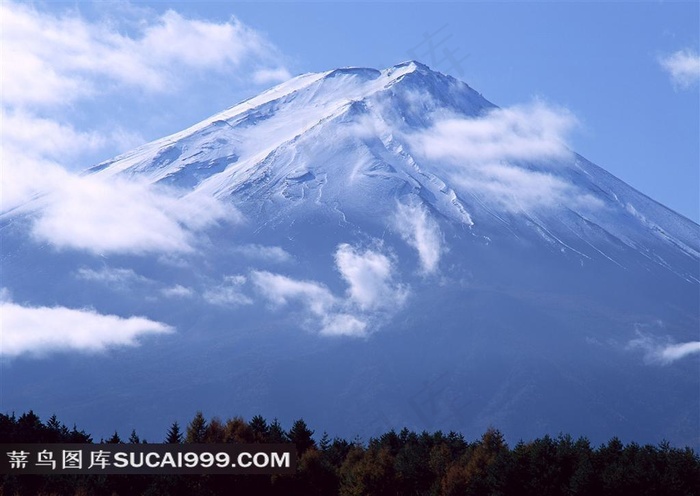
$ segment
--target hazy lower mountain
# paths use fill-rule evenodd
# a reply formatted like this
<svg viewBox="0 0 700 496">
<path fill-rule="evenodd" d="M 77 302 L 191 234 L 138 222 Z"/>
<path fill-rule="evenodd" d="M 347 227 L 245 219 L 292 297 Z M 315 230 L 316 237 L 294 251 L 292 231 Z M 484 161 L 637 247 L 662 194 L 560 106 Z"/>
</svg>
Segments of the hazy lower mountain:
<svg viewBox="0 0 700 496">
<path fill-rule="evenodd" d="M 157 430 L 175 419 L 186 420 L 199 408 L 207 415 L 279 417 L 285 426 L 298 417 L 335 435 L 367 437 L 394 428 L 458 430 L 476 437 L 490 424 L 502 430 L 510 442 L 563 431 L 601 441 L 615 435 L 629 441 L 699 445 L 700 226 L 647 197 L 570 150 L 560 140 L 572 118 L 542 104 L 500 109 L 462 82 L 411 61 L 385 70 L 350 68 L 300 76 L 184 130 L 93 167 L 72 184 L 2 215 L 2 280 L 19 326 L 44 309 L 47 337 L 32 349 L 3 338 L 2 409 L 57 414 L 90 430 L 154 428 L 139 435 L 155 442 L 165 435 Z M 63 319 L 72 310 L 150 329 L 117 342 L 140 345 L 99 348 L 92 338 L 111 327 L 85 327 L 83 335 L 58 343 Z M 122 201 L 106 202 L 118 188 L 128 192 Z"/>
</svg>

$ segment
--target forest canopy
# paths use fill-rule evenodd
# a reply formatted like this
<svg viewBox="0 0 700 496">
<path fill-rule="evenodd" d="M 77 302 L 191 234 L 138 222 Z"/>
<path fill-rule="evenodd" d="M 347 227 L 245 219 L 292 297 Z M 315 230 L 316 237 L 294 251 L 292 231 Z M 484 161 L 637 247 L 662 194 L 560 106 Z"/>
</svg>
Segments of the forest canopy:
<svg viewBox="0 0 700 496">
<path fill-rule="evenodd" d="M 2 479 L 2 495 L 207 495 L 230 494 L 301 495 L 520 495 L 524 496 L 581 495 L 689 496 L 700 493 L 700 457 L 690 448 L 675 448 L 664 442 L 657 445 L 624 444 L 616 437 L 595 448 L 586 438 L 573 439 L 570 435 L 548 436 L 509 446 L 498 429 L 488 429 L 478 440 L 468 441 L 460 433 L 390 431 L 367 441 L 332 438 L 326 433 L 318 435 L 300 418 L 286 430 L 276 419 L 269 421 L 258 415 L 247 421 L 237 416 L 224 421 L 216 417 L 208 419 L 199 411 L 184 428 L 175 422 L 163 429 L 163 438 L 149 441 L 160 443 L 292 443 L 297 451 L 298 465 L 295 475 L 46 475 L 4 475 Z M 93 436 L 75 426 L 69 428 L 54 416 L 43 422 L 33 411 L 19 415 L 0 414 L 0 443 L 94 443 Z M 99 443 L 145 443 L 134 429 L 125 440 L 116 432 Z"/>
</svg>

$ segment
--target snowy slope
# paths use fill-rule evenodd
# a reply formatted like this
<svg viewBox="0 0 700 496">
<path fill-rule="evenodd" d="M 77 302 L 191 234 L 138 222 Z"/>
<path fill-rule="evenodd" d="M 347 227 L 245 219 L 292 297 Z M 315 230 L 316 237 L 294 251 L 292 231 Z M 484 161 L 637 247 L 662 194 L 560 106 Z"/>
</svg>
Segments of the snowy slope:
<svg viewBox="0 0 700 496">
<path fill-rule="evenodd" d="M 288 222 L 308 209 L 333 211 L 346 219 L 348 213 L 365 214 L 368 206 L 379 208 L 388 220 L 395 209 L 394 201 L 423 205 L 436 214 L 473 229 L 473 234 L 488 237 L 493 229 L 508 228 L 526 222 L 539 237 L 585 259 L 600 256 L 620 265 L 610 244 L 623 244 L 686 279 L 695 281 L 698 256 L 698 228 L 694 223 L 666 209 L 577 155 L 514 166 L 536 179 L 542 177 L 555 182 L 566 193 L 566 203 L 556 197 L 543 208 L 526 200 L 522 209 L 505 208 L 479 181 L 472 185 L 454 179 L 454 174 L 439 160 L 414 155 L 410 141 L 417 131 L 426 130 L 442 118 L 478 118 L 496 107 L 465 84 L 413 61 L 381 71 L 370 69 L 343 69 L 297 77 L 181 132 L 149 144 L 94 168 L 95 174 L 135 176 L 232 201 L 247 210 L 267 208 L 265 221 Z M 661 253 L 668 247 L 678 248 L 677 254 L 667 262 Z"/>
</svg>

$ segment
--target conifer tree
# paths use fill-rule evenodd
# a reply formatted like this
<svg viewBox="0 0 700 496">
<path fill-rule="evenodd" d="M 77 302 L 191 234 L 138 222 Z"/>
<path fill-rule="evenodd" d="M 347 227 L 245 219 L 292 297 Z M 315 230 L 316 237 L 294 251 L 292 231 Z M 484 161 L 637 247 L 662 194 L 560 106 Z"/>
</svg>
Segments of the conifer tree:
<svg viewBox="0 0 700 496">
<path fill-rule="evenodd" d="M 256 415 L 250 420 L 249 425 L 253 432 L 256 442 L 262 442 L 266 441 L 269 436 L 270 428 L 267 423 L 265 419 L 260 415 Z"/>
<path fill-rule="evenodd" d="M 298 419 L 294 423 L 288 434 L 289 440 L 295 444 L 298 453 L 300 457 L 311 447 L 315 447 L 315 443 L 312 438 L 314 431 L 310 430 L 307 425 L 302 419 Z"/>
<path fill-rule="evenodd" d="M 186 441 L 188 443 L 204 443 L 207 432 L 207 422 L 204 417 L 201 411 L 197 411 L 194 418 L 190 423 L 187 428 Z"/>
<path fill-rule="evenodd" d="M 319 444 L 320 449 L 324 452 L 325 452 L 329 449 L 331 442 L 328 434 L 325 430 L 322 435 L 322 437 Z"/>
<path fill-rule="evenodd" d="M 68 434 L 67 442 L 72 443 L 92 443 L 92 437 L 83 430 L 78 431 L 75 423 L 72 429 Z"/>
<path fill-rule="evenodd" d="M 139 437 L 136 433 L 135 429 L 132 429 L 132 431 L 128 439 L 128 443 L 133 444 L 139 444 L 141 441 Z"/>
<path fill-rule="evenodd" d="M 107 440 L 106 439 L 105 443 L 110 444 L 118 444 L 122 443 L 122 441 L 116 430 L 115 430 L 114 434 Z"/>
<path fill-rule="evenodd" d="M 49 439 L 52 442 L 64 442 L 68 438 L 70 433 L 65 425 L 60 422 L 55 414 L 53 414 L 46 423 L 46 427 L 48 431 Z"/>
<path fill-rule="evenodd" d="M 288 438 L 284 430 L 279 422 L 276 417 L 270 425 L 268 436 L 268 443 L 283 443 L 288 442 Z"/>
<path fill-rule="evenodd" d="M 166 435 L 165 443 L 170 444 L 181 444 L 183 441 L 183 436 L 177 421 L 174 421 L 168 431 Z"/>
</svg>

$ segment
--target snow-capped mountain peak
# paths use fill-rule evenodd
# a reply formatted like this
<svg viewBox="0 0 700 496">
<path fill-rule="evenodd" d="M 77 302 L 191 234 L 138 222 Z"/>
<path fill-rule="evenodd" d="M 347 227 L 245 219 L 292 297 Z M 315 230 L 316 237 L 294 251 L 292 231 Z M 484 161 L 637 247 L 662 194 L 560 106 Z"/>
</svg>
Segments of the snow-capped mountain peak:
<svg viewBox="0 0 700 496">
<path fill-rule="evenodd" d="M 175 134 L 147 144 L 87 171 L 78 192 L 68 187 L 23 218 L 16 211 L 3 215 L 3 280 L 15 298 L 8 305 L 19 323 L 51 314 L 69 323 L 58 331 L 41 327 L 36 347 L 89 350 L 114 343 L 131 344 L 143 332 L 158 333 L 163 339 L 116 357 L 54 364 L 47 375 L 38 373 L 30 360 L 10 367 L 2 400 L 15 405 L 45 397 L 52 412 L 61 403 L 90 404 L 92 416 L 113 415 L 129 397 L 138 405 L 179 403 L 180 411 L 196 406 L 225 415 L 301 416 L 341 434 L 374 436 L 371 427 L 480 431 L 494 423 L 515 440 L 564 430 L 600 441 L 615 435 L 697 441 L 698 384 L 697 367 L 688 357 L 697 351 L 700 227 L 640 193 L 569 149 L 565 139 L 574 119 L 566 111 L 537 103 L 500 109 L 464 83 L 411 60 L 387 69 L 345 68 L 298 76 Z M 156 416 L 135 408 L 124 415 L 133 425 Z M 112 392 L 98 399 L 81 397 L 89 390 Z M 20 328 L 15 343 L 29 342 Z M 103 326 L 122 332 L 104 336 Z"/>
<path fill-rule="evenodd" d="M 655 264 L 675 266 L 655 255 L 664 245 L 678 249 L 682 268 L 670 269 L 684 278 L 691 278 L 698 255 L 697 225 L 664 208 L 566 148 L 559 129 L 567 126 L 567 116 L 536 105 L 518 109 L 499 109 L 466 84 L 412 60 L 386 69 L 346 68 L 298 76 L 174 135 L 158 140 L 92 169 L 95 174 L 135 177 L 230 201 L 249 215 L 273 211 L 274 222 L 289 223 L 294 218 L 320 211 L 347 221 L 370 210 L 379 223 L 392 224 L 399 205 L 410 205 L 470 229 L 482 239 L 492 239 L 505 232 L 507 236 L 534 238 L 586 262 L 600 257 L 615 262 L 619 245 L 625 245 Z"/>
</svg>

